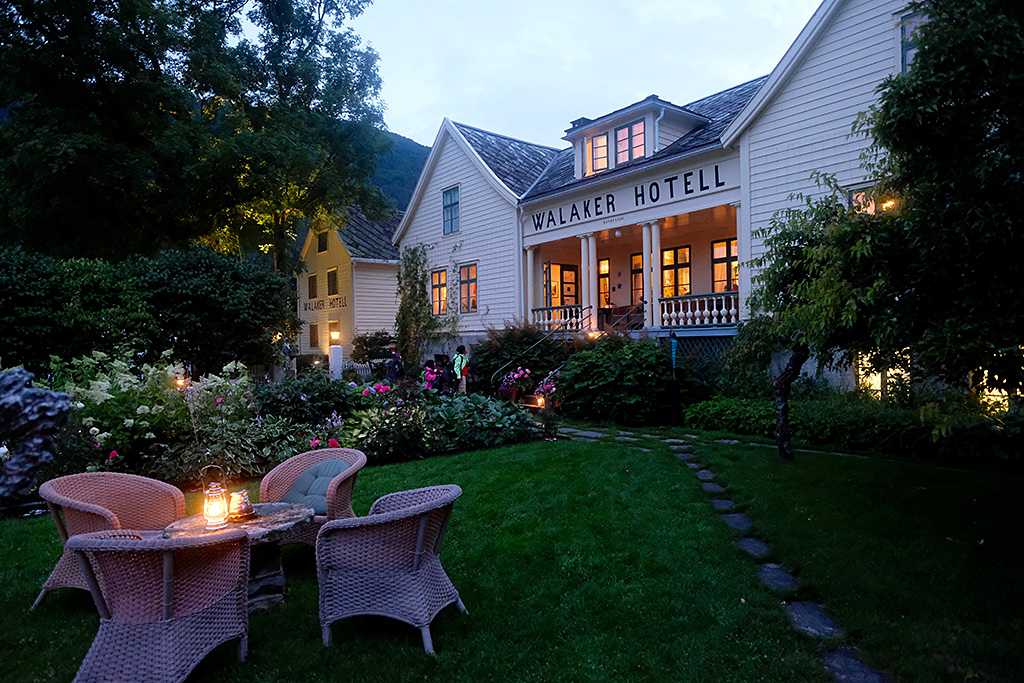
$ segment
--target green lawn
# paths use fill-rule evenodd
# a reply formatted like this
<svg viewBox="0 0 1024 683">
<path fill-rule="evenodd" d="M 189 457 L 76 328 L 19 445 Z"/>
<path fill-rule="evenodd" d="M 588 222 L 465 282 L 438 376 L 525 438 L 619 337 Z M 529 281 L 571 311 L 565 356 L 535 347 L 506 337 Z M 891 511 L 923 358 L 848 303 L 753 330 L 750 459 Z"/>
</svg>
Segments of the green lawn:
<svg viewBox="0 0 1024 683">
<path fill-rule="evenodd" d="M 468 608 L 468 616 L 447 607 L 431 627 L 438 656 L 425 655 L 416 629 L 387 619 L 357 618 L 335 623 L 333 647 L 321 645 L 312 550 L 286 547 L 287 607 L 251 616 L 249 660 L 238 664 L 232 643 L 220 647 L 198 667 L 189 681 L 406 680 L 469 681 L 828 681 L 817 659 L 822 644 L 793 632 L 779 602 L 786 598 L 764 588 L 754 574 L 755 562 L 731 544 L 734 534 L 717 516 L 690 470 L 661 444 L 648 441 L 649 453 L 617 443 L 559 442 L 538 443 L 366 469 L 358 477 L 355 508 L 362 515 L 376 497 L 391 491 L 443 483 L 458 483 L 465 493 L 456 504 L 442 560 Z M 773 558 L 800 576 L 803 585 L 796 597 L 820 600 L 860 647 L 866 660 L 902 681 L 1020 680 L 1023 557 L 1017 545 L 1021 480 L 874 460 L 799 453 L 795 466 L 778 466 L 770 449 L 703 444 L 696 447 L 773 547 Z M 49 518 L 0 521 L 0 605 L 9 619 L 0 633 L 0 681 L 69 681 L 94 637 L 98 617 L 86 592 L 69 589 L 53 592 L 34 613 L 27 610 L 61 549 Z"/>
</svg>

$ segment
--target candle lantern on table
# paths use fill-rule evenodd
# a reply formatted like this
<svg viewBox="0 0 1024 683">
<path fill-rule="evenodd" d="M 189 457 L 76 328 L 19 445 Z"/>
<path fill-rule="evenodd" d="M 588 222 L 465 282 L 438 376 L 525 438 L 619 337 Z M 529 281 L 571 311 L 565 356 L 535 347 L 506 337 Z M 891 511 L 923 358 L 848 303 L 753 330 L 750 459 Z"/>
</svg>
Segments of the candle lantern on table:
<svg viewBox="0 0 1024 683">
<path fill-rule="evenodd" d="M 206 527 L 209 531 L 226 527 L 229 515 L 228 495 L 223 483 L 223 469 L 216 465 L 209 465 L 202 468 L 200 472 L 203 483 L 205 496 L 204 507 L 204 516 L 206 520 Z M 217 470 L 215 474 L 207 474 L 207 471 Z"/>
</svg>

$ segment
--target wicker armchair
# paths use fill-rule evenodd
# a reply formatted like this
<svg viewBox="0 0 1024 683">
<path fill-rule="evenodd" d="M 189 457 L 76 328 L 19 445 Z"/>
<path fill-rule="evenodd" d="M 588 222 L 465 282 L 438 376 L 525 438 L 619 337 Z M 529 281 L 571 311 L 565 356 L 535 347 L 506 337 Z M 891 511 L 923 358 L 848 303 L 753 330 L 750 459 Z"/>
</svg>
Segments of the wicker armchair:
<svg viewBox="0 0 1024 683">
<path fill-rule="evenodd" d="M 379 615 L 401 620 L 420 629 L 425 650 L 434 654 L 429 625 L 440 610 L 454 602 L 462 613 L 467 610 L 440 563 L 439 556 L 454 501 L 462 494 L 461 488 L 455 485 L 445 485 L 389 494 L 377 500 L 366 517 L 330 521 L 322 527 L 316 542 L 316 560 L 319 585 L 319 613 L 324 644 L 330 646 L 332 623 L 343 618 L 359 615 Z"/>
<path fill-rule="evenodd" d="M 39 491 L 41 497 L 46 501 L 62 541 L 66 544 L 70 536 L 104 530 L 132 529 L 137 530 L 161 530 L 172 522 L 186 516 L 185 498 L 180 490 L 169 484 L 137 475 L 109 472 L 96 472 L 70 475 L 53 479 L 41 485 Z M 88 590 L 88 585 L 80 563 L 66 548 L 32 606 L 34 610 L 49 591 L 56 588 L 73 587 Z"/>
<path fill-rule="evenodd" d="M 301 543 L 315 545 L 317 533 L 323 524 L 329 521 L 354 517 L 351 500 L 357 473 L 366 463 L 366 456 L 360 451 L 352 449 L 329 448 L 305 452 L 294 456 L 278 465 L 265 475 L 260 484 L 260 502 L 265 503 L 281 502 L 297 478 L 312 465 L 327 460 L 341 460 L 349 463 L 349 467 L 331 480 L 326 493 L 327 503 L 327 515 L 317 514 L 314 518 L 314 524 L 305 530 L 288 536 L 281 543 Z"/>
<path fill-rule="evenodd" d="M 98 632 L 77 674 L 75 682 L 123 681 L 176 683 L 185 680 L 194 667 L 217 645 L 239 637 L 238 658 L 244 662 L 247 652 L 248 618 L 247 594 L 249 569 L 248 536 L 243 529 L 197 537 L 168 539 L 148 537 L 130 530 L 98 532 L 74 536 L 67 543 L 67 548 L 78 555 L 101 617 Z"/>
</svg>

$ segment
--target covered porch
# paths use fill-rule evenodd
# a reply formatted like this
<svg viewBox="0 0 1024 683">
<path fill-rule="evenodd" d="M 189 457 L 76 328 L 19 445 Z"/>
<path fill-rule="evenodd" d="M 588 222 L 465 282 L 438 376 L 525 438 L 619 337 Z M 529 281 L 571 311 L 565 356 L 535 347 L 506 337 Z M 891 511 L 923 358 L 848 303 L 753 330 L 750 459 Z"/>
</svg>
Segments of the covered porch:
<svg viewBox="0 0 1024 683">
<path fill-rule="evenodd" d="M 627 225 L 622 217 L 620 224 L 527 247 L 525 255 L 525 296 L 528 319 L 546 329 L 573 331 L 638 331 L 686 334 L 731 334 L 739 318 L 738 255 L 736 208 L 729 203 L 687 213 Z"/>
</svg>

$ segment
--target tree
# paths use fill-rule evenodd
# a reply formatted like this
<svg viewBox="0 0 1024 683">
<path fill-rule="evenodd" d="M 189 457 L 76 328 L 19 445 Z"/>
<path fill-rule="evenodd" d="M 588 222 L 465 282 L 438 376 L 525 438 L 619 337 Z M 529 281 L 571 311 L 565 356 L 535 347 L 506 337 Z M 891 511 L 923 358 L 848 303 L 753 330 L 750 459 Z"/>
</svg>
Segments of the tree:
<svg viewBox="0 0 1024 683">
<path fill-rule="evenodd" d="M 419 244 L 402 250 L 398 273 L 398 292 L 400 299 L 396 320 L 397 346 L 407 368 L 419 367 L 424 343 L 454 336 L 458 321 L 457 316 L 451 315 L 444 317 L 433 315 L 429 292 L 430 280 L 429 262 L 427 258 L 428 245 Z"/>
<path fill-rule="evenodd" d="M 909 9 L 924 13 L 925 21 L 917 33 L 918 51 L 908 72 L 888 78 L 879 88 L 879 103 L 860 123 L 860 129 L 874 136 L 868 162 L 885 189 L 897 196 L 902 264 L 884 254 L 893 269 L 891 311 L 878 319 L 877 338 L 900 341 L 922 371 L 960 385 L 972 374 L 978 384 L 1018 392 L 1024 384 L 1024 309 L 1019 285 L 1024 279 L 1024 232 L 1019 225 L 1024 214 L 1024 45 L 1024 5 L 1014 0 L 915 0 Z"/>
<path fill-rule="evenodd" d="M 752 263 L 759 269 L 749 301 L 753 318 L 742 327 L 730 355 L 730 364 L 769 367 L 776 353 L 785 352 L 785 362 L 773 372 L 772 385 L 776 418 L 776 439 L 780 461 L 787 462 L 794 460 L 789 425 L 789 392 L 806 361 L 813 356 L 821 368 L 849 365 L 855 354 L 866 354 L 872 359 L 883 357 L 890 347 L 874 333 L 890 296 L 887 260 L 878 258 L 879 254 L 893 253 L 898 247 L 893 244 L 893 216 L 865 212 L 841 201 L 841 189 L 828 176 L 817 177 L 831 192 L 814 200 L 806 199 L 802 208 L 787 209 L 774 216 L 769 226 L 754 235 L 763 239 L 765 252 Z"/>
<path fill-rule="evenodd" d="M 249 41 L 241 32 L 242 0 L 6 0 L 0 9 L 0 179 L 0 238 L 56 255 L 120 257 L 134 253 L 151 253 L 199 238 L 237 250 L 257 245 L 273 252 L 283 270 L 297 221 L 311 221 L 316 229 L 341 225 L 344 205 L 361 204 L 371 216 L 387 209 L 382 195 L 370 183 L 377 157 L 389 148 L 382 126 L 376 58 L 342 22 L 361 13 L 367 0 L 258 0 L 247 15 L 261 30 L 259 41 Z"/>
<path fill-rule="evenodd" d="M 226 363 L 237 360 L 247 363 L 270 363 L 276 360 L 285 339 L 296 335 L 301 325 L 296 313 L 295 287 L 291 279 L 254 260 L 242 260 L 221 255 L 206 247 L 197 246 L 186 250 L 169 250 L 158 258 L 140 258 L 130 262 L 129 271 L 137 280 L 151 312 L 159 319 L 160 331 L 156 349 L 174 349 L 174 357 L 187 363 L 196 375 L 219 371 Z"/>
</svg>

